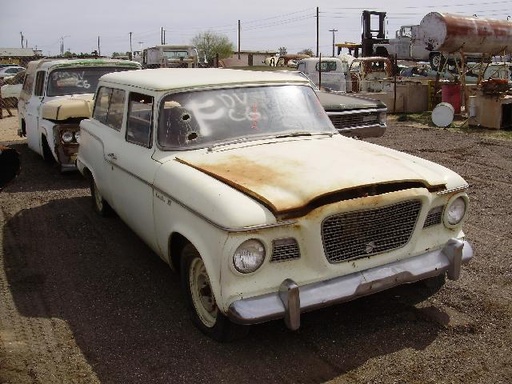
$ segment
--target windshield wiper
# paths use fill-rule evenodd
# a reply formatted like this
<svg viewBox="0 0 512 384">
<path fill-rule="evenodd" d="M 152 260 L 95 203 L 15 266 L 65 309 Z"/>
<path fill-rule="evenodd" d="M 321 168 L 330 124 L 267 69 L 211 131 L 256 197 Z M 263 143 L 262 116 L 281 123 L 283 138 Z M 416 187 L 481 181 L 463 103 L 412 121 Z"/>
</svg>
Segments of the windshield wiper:
<svg viewBox="0 0 512 384">
<path fill-rule="evenodd" d="M 312 136 L 312 134 L 311 132 L 303 131 L 297 131 L 295 132 L 290 132 L 281 134 L 274 136 L 277 138 L 295 137 L 308 136 Z"/>
<path fill-rule="evenodd" d="M 307 136 L 305 137 L 316 136 L 327 136 L 331 137 L 336 133 L 334 132 L 317 132 L 299 131 L 295 131 L 297 132 L 292 132 L 280 134 L 275 136 L 277 138 L 298 137 Z"/>
</svg>

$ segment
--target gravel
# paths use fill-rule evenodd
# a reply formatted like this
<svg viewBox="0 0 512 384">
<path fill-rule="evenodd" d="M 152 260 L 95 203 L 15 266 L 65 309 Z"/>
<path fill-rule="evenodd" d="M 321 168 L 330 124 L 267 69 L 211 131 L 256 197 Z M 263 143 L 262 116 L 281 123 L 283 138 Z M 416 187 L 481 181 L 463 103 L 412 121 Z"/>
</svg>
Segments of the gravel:
<svg viewBox="0 0 512 384">
<path fill-rule="evenodd" d="M 458 281 L 448 281 L 441 290 L 431 295 L 417 286 L 405 286 L 348 303 L 303 315 L 300 331 L 291 332 L 279 321 L 253 326 L 248 338 L 229 344 L 220 344 L 206 338 L 190 324 L 177 275 L 161 261 L 116 217 L 104 219 L 93 214 L 87 182 L 77 173 L 62 174 L 27 148 L 26 140 L 16 137 L 17 118 L 0 119 L 0 143 L 10 145 L 21 153 L 22 172 L 0 195 L 0 383 L 312 383 L 508 383 L 512 381 L 512 260 L 511 256 L 512 242 L 512 140 L 501 137 L 490 131 L 470 131 L 466 129 L 442 129 L 391 118 L 388 130 L 384 137 L 368 140 L 438 162 L 460 173 L 470 184 L 471 211 L 465 227 L 466 233 L 475 250 L 475 258 L 465 266 Z"/>
</svg>

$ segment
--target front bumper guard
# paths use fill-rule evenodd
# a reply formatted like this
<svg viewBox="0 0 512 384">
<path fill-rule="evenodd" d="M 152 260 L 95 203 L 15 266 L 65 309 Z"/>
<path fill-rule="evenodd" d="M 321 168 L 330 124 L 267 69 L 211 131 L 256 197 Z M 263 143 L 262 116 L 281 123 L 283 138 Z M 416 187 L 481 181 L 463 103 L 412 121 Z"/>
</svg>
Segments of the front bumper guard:
<svg viewBox="0 0 512 384">
<path fill-rule="evenodd" d="M 305 285 L 300 287 L 291 279 L 285 279 L 281 284 L 278 292 L 235 301 L 230 306 L 228 310 L 228 317 L 235 323 L 248 325 L 283 318 L 288 328 L 295 330 L 300 327 L 300 313 L 310 311 L 359 298 L 403 284 L 418 281 L 446 273 L 449 279 L 455 280 L 459 278 L 462 265 L 469 262 L 473 256 L 473 249 L 467 241 L 456 239 L 450 239 L 441 250 L 437 250 L 406 259 L 328 280 Z"/>
</svg>

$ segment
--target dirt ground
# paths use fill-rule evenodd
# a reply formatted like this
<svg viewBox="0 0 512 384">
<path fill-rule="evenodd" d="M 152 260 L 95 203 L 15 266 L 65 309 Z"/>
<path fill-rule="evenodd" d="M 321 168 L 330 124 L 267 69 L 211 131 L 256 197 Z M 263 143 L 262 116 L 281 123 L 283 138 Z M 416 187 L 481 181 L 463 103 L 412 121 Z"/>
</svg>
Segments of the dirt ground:
<svg viewBox="0 0 512 384">
<path fill-rule="evenodd" d="M 475 259 L 463 269 L 460 280 L 447 282 L 444 288 L 429 298 L 416 286 L 405 286 L 345 304 L 304 315 L 300 331 L 291 332 L 279 321 L 253 326 L 248 338 L 229 344 L 220 344 L 206 338 L 195 329 L 188 319 L 178 277 L 162 262 L 117 218 L 102 219 L 93 213 L 87 184 L 78 173 L 61 174 L 28 149 L 25 141 L 15 137 L 17 118 L 0 119 L 0 143 L 11 145 L 22 154 L 22 174 L 0 193 L 0 383 L 415 383 L 512 383 L 512 207 L 512 140 L 494 137 L 491 133 L 429 127 L 391 119 L 386 136 L 370 140 L 438 162 L 460 173 L 470 184 L 471 209 L 465 232 L 475 250 Z"/>
</svg>

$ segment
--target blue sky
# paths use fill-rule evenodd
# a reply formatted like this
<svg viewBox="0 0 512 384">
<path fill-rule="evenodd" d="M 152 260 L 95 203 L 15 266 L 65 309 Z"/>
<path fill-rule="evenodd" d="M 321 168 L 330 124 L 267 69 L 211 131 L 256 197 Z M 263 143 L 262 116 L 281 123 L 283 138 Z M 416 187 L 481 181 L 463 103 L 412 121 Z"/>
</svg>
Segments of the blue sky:
<svg viewBox="0 0 512 384">
<path fill-rule="evenodd" d="M 318 0 L 314 2 L 291 0 L 246 2 L 227 0 L 197 0 L 180 3 L 168 0 L 91 0 L 87 1 L 59 0 L 46 1 L 36 0 L 3 1 L 0 7 L 0 48 L 21 48 L 21 34 L 30 48 L 40 48 L 45 56 L 59 54 L 62 41 L 65 49 L 78 53 L 89 53 L 98 48 L 98 39 L 102 55 L 130 51 L 130 31 L 133 50 L 159 44 L 162 27 L 165 31 L 166 44 L 188 44 L 197 33 L 209 31 L 227 36 L 237 48 L 240 41 L 240 50 L 275 50 L 286 46 L 288 53 L 295 53 L 307 48 L 316 51 L 317 6 L 319 11 L 319 52 L 328 56 L 332 53 L 333 28 L 336 42 L 361 42 L 361 15 L 363 10 L 386 11 L 387 15 L 386 31 L 388 37 L 393 37 L 396 30 L 402 25 L 419 24 L 426 14 L 433 11 L 497 19 L 512 19 L 512 0 L 492 0 L 488 1 L 436 0 L 418 2 L 404 1 L 370 1 Z M 240 20 L 240 40 L 238 40 L 238 24 Z"/>
</svg>

